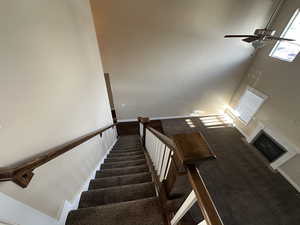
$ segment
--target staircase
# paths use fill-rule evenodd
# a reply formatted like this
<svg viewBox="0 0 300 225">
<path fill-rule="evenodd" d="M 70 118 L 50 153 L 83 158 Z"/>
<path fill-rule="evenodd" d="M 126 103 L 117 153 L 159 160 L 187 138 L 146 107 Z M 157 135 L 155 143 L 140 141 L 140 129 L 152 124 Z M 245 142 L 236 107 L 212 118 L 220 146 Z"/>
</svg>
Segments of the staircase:
<svg viewBox="0 0 300 225">
<path fill-rule="evenodd" d="M 135 135 L 129 136 L 120 136 L 118 140 L 99 171 L 97 171 L 95 180 L 91 180 L 88 191 L 82 193 L 78 209 L 70 212 L 65 225 L 164 225 L 162 212 L 148 166 L 146 161 L 145 156 L 139 141 L 139 136 Z"/>
</svg>

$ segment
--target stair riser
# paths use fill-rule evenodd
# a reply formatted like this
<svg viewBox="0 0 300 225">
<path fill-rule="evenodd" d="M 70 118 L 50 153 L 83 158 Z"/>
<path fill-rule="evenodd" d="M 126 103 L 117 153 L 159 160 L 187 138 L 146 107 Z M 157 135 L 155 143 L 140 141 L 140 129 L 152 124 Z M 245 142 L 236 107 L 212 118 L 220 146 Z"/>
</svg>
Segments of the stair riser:
<svg viewBox="0 0 300 225">
<path fill-rule="evenodd" d="M 139 155 L 137 156 L 119 157 L 109 158 L 105 159 L 105 162 L 117 162 L 128 161 L 141 159 L 145 159 L 145 156 L 143 155 Z"/>
<path fill-rule="evenodd" d="M 132 166 L 137 166 L 146 164 L 146 161 L 144 160 L 140 160 L 138 161 L 133 161 L 118 163 L 104 163 L 101 167 L 101 169 L 107 169 L 120 168 Z"/>
<path fill-rule="evenodd" d="M 146 167 L 141 167 L 129 169 L 122 168 L 120 169 L 108 170 L 97 171 L 96 176 L 96 178 L 110 177 L 114 176 L 118 176 L 132 174 L 140 173 L 145 172 L 149 172 L 149 169 L 145 166 Z"/>
<path fill-rule="evenodd" d="M 105 188 L 118 186 L 123 185 L 135 184 L 142 183 L 151 182 L 151 174 L 149 173 L 140 173 L 142 174 L 132 175 L 122 176 L 105 178 L 97 179 L 95 179 L 90 182 L 89 189 L 90 190 Z"/>
<path fill-rule="evenodd" d="M 129 145 L 140 145 L 140 140 L 128 140 L 126 141 L 118 141 L 116 144 L 117 146 L 122 145 L 124 146 Z"/>
<path fill-rule="evenodd" d="M 112 150 L 111 153 L 129 153 L 133 152 L 142 151 L 142 149 L 130 149 L 128 150 Z"/>
<path fill-rule="evenodd" d="M 146 183 L 144 184 L 138 184 L 122 186 L 112 188 L 108 188 L 88 191 L 83 193 L 82 194 L 80 202 L 79 207 L 80 208 L 92 207 L 97 206 L 109 204 L 136 200 L 144 198 L 154 197 L 155 195 L 154 183 Z"/>
<path fill-rule="evenodd" d="M 127 156 L 132 156 L 141 155 L 145 154 L 141 151 L 134 151 L 136 152 L 124 153 L 115 153 L 111 152 L 107 157 L 108 158 L 118 157 Z"/>
<path fill-rule="evenodd" d="M 126 150 L 137 149 L 141 149 L 141 146 L 115 146 L 114 145 L 113 150 Z"/>
</svg>

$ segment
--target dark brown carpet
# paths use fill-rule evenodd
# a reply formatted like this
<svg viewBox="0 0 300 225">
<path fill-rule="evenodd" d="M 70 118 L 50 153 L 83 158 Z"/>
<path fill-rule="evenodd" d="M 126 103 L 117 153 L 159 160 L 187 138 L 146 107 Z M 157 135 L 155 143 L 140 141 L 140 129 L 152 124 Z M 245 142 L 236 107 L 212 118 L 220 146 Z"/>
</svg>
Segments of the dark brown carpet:
<svg viewBox="0 0 300 225">
<path fill-rule="evenodd" d="M 132 136 L 123 136 L 119 137 L 118 141 L 97 173 L 95 179 L 91 180 L 88 191 L 82 193 L 79 205 L 79 209 L 70 212 L 65 225 L 164 225 L 163 212 L 156 195 L 154 184 L 147 164 L 145 158 L 144 152 L 141 147 L 138 136 L 134 135 Z"/>
<path fill-rule="evenodd" d="M 202 132 L 216 154 L 218 159 L 212 161 L 208 161 L 202 164 L 198 167 L 208 188 L 225 225 L 300 225 L 300 195 L 280 174 L 271 170 L 266 162 L 260 154 L 242 140 L 242 136 L 236 128 L 221 125 L 205 127 L 199 118 L 191 118 L 189 123 L 196 127 L 190 127 L 185 119 L 162 120 L 162 124 L 165 134 L 169 136 L 180 133 L 185 133 L 198 131 Z M 196 220 L 200 221 L 202 217 L 199 210 L 195 205 L 190 212 Z"/>
</svg>

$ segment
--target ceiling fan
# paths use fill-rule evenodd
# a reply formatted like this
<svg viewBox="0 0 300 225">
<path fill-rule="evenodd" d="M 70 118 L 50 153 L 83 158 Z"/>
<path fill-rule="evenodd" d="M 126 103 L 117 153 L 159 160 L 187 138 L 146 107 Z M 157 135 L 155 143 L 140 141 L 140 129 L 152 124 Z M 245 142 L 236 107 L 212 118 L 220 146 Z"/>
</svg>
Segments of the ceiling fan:
<svg viewBox="0 0 300 225">
<path fill-rule="evenodd" d="M 268 23 L 264 29 L 256 29 L 254 35 L 225 35 L 224 38 L 244 38 L 241 40 L 248 43 L 252 43 L 253 47 L 256 48 L 261 48 L 265 46 L 265 42 L 267 41 L 271 41 L 275 40 L 280 41 L 296 41 L 293 39 L 283 38 L 274 36 L 276 32 L 275 30 L 271 29 L 270 30 L 270 26 L 276 15 L 277 15 L 280 8 L 284 1 L 285 0 L 280 0 L 278 4 L 270 18 Z"/>
</svg>

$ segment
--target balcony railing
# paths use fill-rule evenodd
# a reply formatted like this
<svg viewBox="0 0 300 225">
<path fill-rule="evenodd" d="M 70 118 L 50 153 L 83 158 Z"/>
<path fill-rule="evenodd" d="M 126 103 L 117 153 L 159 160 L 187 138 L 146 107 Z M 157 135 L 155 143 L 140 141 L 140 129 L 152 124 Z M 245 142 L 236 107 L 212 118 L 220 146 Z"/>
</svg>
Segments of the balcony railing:
<svg viewBox="0 0 300 225">
<path fill-rule="evenodd" d="M 159 195 L 167 195 L 159 198 L 165 200 L 171 191 L 178 175 L 179 175 L 185 172 L 193 189 L 187 198 L 177 211 L 174 216 L 170 217 L 168 222 L 172 225 L 178 224 L 183 216 L 188 212 L 195 203 L 199 204 L 204 220 L 199 224 L 216 225 L 224 225 L 202 178 L 200 173 L 195 164 L 205 160 L 215 159 L 216 157 L 203 137 L 199 133 L 181 134 L 173 136 L 172 139 L 149 126 L 149 118 L 138 117 L 141 140 L 152 163 L 155 172 L 156 180 L 156 190 Z M 165 202 L 161 203 L 164 205 Z"/>
</svg>

